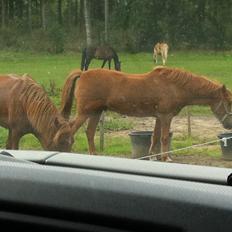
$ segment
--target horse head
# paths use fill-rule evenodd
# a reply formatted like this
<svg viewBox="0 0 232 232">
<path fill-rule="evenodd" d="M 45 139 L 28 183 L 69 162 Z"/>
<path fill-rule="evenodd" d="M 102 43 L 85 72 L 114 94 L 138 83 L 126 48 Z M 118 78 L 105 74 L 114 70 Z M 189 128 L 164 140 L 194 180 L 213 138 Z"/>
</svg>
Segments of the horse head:
<svg viewBox="0 0 232 232">
<path fill-rule="evenodd" d="M 70 152 L 73 144 L 74 142 L 74 136 L 72 132 L 70 124 L 65 120 L 63 119 L 61 120 L 57 117 L 54 123 L 56 128 L 57 128 L 57 131 L 50 145 L 50 150 L 54 150 L 64 152 Z"/>
<path fill-rule="evenodd" d="M 115 63 L 115 70 L 120 71 L 121 71 L 121 63 L 122 62 L 118 61 L 116 62 Z"/>
<path fill-rule="evenodd" d="M 220 100 L 215 103 L 211 106 L 212 110 L 216 116 L 222 124 L 225 129 L 232 129 L 232 107 L 231 109 L 232 103 L 232 93 L 227 89 L 226 88 L 224 84 L 219 90 L 220 91 L 219 96 L 220 96 Z"/>
</svg>

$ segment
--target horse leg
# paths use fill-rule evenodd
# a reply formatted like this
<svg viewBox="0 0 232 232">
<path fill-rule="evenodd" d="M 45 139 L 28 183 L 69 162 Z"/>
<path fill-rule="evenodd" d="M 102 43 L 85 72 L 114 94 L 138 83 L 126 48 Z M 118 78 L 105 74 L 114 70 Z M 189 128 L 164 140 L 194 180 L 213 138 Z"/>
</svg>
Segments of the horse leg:
<svg viewBox="0 0 232 232">
<path fill-rule="evenodd" d="M 162 55 L 162 62 L 164 66 L 165 64 L 165 59 Z"/>
<path fill-rule="evenodd" d="M 19 148 L 19 141 L 23 134 L 16 129 L 12 129 L 10 135 L 10 141 L 11 149 L 18 150 Z"/>
<path fill-rule="evenodd" d="M 165 64 L 165 58 L 166 60 L 165 53 L 163 51 L 161 55 L 162 57 L 162 62 L 164 66 Z"/>
<path fill-rule="evenodd" d="M 102 69 L 104 67 L 107 60 L 104 60 L 101 67 Z"/>
<path fill-rule="evenodd" d="M 168 162 L 172 161 L 168 154 L 169 148 L 169 135 L 170 129 L 172 118 L 172 116 L 168 115 L 163 115 L 160 117 L 161 125 L 161 152 L 166 154 L 162 154 L 161 159 L 162 161 L 166 161 Z"/>
<path fill-rule="evenodd" d="M 161 131 L 161 123 L 159 119 L 157 117 L 155 126 L 151 140 L 151 145 L 149 150 L 149 154 L 159 154 L 161 151 L 160 143 Z"/>
<path fill-rule="evenodd" d="M 85 70 L 88 70 L 89 65 L 91 61 L 91 59 L 86 59 L 85 66 Z"/>
<path fill-rule="evenodd" d="M 85 114 L 81 115 L 78 115 L 75 119 L 70 122 L 71 127 L 72 131 L 72 132 L 74 135 L 83 124 L 87 119 L 88 117 L 88 115 L 84 115 Z"/>
<path fill-rule="evenodd" d="M 12 138 L 12 133 L 11 129 L 9 129 L 8 134 L 7 142 L 6 145 L 6 149 L 11 149 L 12 147 L 11 140 L 12 142 L 11 136 Z"/>
<path fill-rule="evenodd" d="M 153 57 L 154 60 L 157 65 L 158 59 L 157 58 L 157 54 L 158 53 L 154 52 Z"/>
<path fill-rule="evenodd" d="M 94 138 L 96 131 L 97 125 L 100 119 L 101 115 L 101 113 L 97 113 L 99 114 L 96 114 L 92 116 L 90 116 L 86 132 L 87 137 L 89 146 L 89 154 L 94 155 L 92 154 L 96 154 L 96 150 L 94 142 Z"/>
<path fill-rule="evenodd" d="M 108 60 L 109 69 L 111 69 L 111 59 Z"/>
</svg>

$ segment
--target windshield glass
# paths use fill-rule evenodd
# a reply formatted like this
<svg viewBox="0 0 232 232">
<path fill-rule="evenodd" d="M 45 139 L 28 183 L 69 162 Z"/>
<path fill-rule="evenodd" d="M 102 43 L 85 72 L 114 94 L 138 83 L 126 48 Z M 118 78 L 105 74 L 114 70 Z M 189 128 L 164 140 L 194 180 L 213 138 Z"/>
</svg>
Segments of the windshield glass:
<svg viewBox="0 0 232 232">
<path fill-rule="evenodd" d="M 232 167 L 232 117 L 231 112 L 232 94 L 229 90 L 232 88 L 231 15 L 232 4 L 228 1 L 185 0 L 181 1 L 137 0 L 115 0 L 111 1 L 83 0 L 55 0 L 51 1 L 35 0 L 9 0 L 0 2 L 1 11 L 0 56 L 0 139 L 1 149 L 43 150 L 103 155 L 139 159 L 168 161 L 183 163 L 224 167 Z"/>
</svg>

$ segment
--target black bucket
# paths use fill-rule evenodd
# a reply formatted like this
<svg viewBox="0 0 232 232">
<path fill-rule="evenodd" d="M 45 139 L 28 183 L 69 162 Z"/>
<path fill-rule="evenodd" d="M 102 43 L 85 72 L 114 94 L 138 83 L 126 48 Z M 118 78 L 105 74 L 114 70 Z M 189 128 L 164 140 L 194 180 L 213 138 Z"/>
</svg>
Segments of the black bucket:
<svg viewBox="0 0 232 232">
<path fill-rule="evenodd" d="M 229 133 L 223 133 L 218 135 L 219 140 L 220 139 L 227 138 L 231 138 L 226 140 L 226 145 L 221 139 L 220 143 L 223 157 L 223 159 L 228 160 L 232 160 L 232 134 L 231 132 Z"/>
<path fill-rule="evenodd" d="M 130 133 L 129 132 L 130 139 L 131 137 L 132 151 L 132 158 L 138 158 L 149 155 L 149 149 L 151 144 L 151 140 L 153 132 L 154 131 L 134 131 Z M 170 147 L 171 142 L 172 132 L 170 132 L 169 135 L 170 140 L 169 141 L 169 151 L 171 146 Z M 156 150 L 160 153 L 161 144 L 159 143 Z"/>
</svg>

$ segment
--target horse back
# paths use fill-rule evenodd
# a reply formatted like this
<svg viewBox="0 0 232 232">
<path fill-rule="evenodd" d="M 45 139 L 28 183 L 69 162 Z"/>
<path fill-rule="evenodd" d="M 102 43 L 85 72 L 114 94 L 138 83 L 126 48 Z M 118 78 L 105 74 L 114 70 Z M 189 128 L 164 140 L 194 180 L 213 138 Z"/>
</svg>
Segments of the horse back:
<svg viewBox="0 0 232 232">
<path fill-rule="evenodd" d="M 78 112 L 87 113 L 91 113 L 97 110 L 103 110 L 107 109 L 115 111 L 119 113 L 130 115 L 132 114 L 135 115 L 143 114 L 143 109 L 146 114 L 148 113 L 148 110 L 151 115 L 154 107 L 147 107 L 147 109 L 142 107 L 146 107 L 146 104 L 153 104 L 154 99 L 156 93 L 148 82 L 149 76 L 146 74 L 128 74 L 120 72 L 100 69 L 90 70 L 83 73 L 78 81 L 75 92 L 75 96 L 77 100 Z M 130 110 L 131 106 L 135 106 L 133 112 Z M 136 110 L 139 109 L 139 112 Z"/>
<path fill-rule="evenodd" d="M 15 85 L 21 82 L 21 78 L 18 76 L 14 74 L 11 74 L 7 75 L 0 75 L 0 94 L 1 98 L 6 98 L 3 96 L 7 96 L 7 93 L 9 93 Z"/>
<path fill-rule="evenodd" d="M 14 97 L 18 98 L 17 97 L 17 88 L 16 90 L 17 85 L 21 82 L 21 80 L 17 75 L 11 74 L 9 75 L 0 75 L 0 125 L 7 128 L 8 127 L 9 117 L 9 110 L 12 104 L 11 102 Z"/>
<path fill-rule="evenodd" d="M 154 47 L 154 52 L 157 52 L 155 53 L 160 54 L 164 52 L 165 53 L 167 53 L 169 48 L 168 44 L 166 43 L 157 43 Z"/>
<path fill-rule="evenodd" d="M 95 51 L 95 57 L 98 59 L 109 59 L 114 57 L 114 52 L 112 48 L 108 46 L 99 46 L 101 47 L 97 47 Z"/>
</svg>

